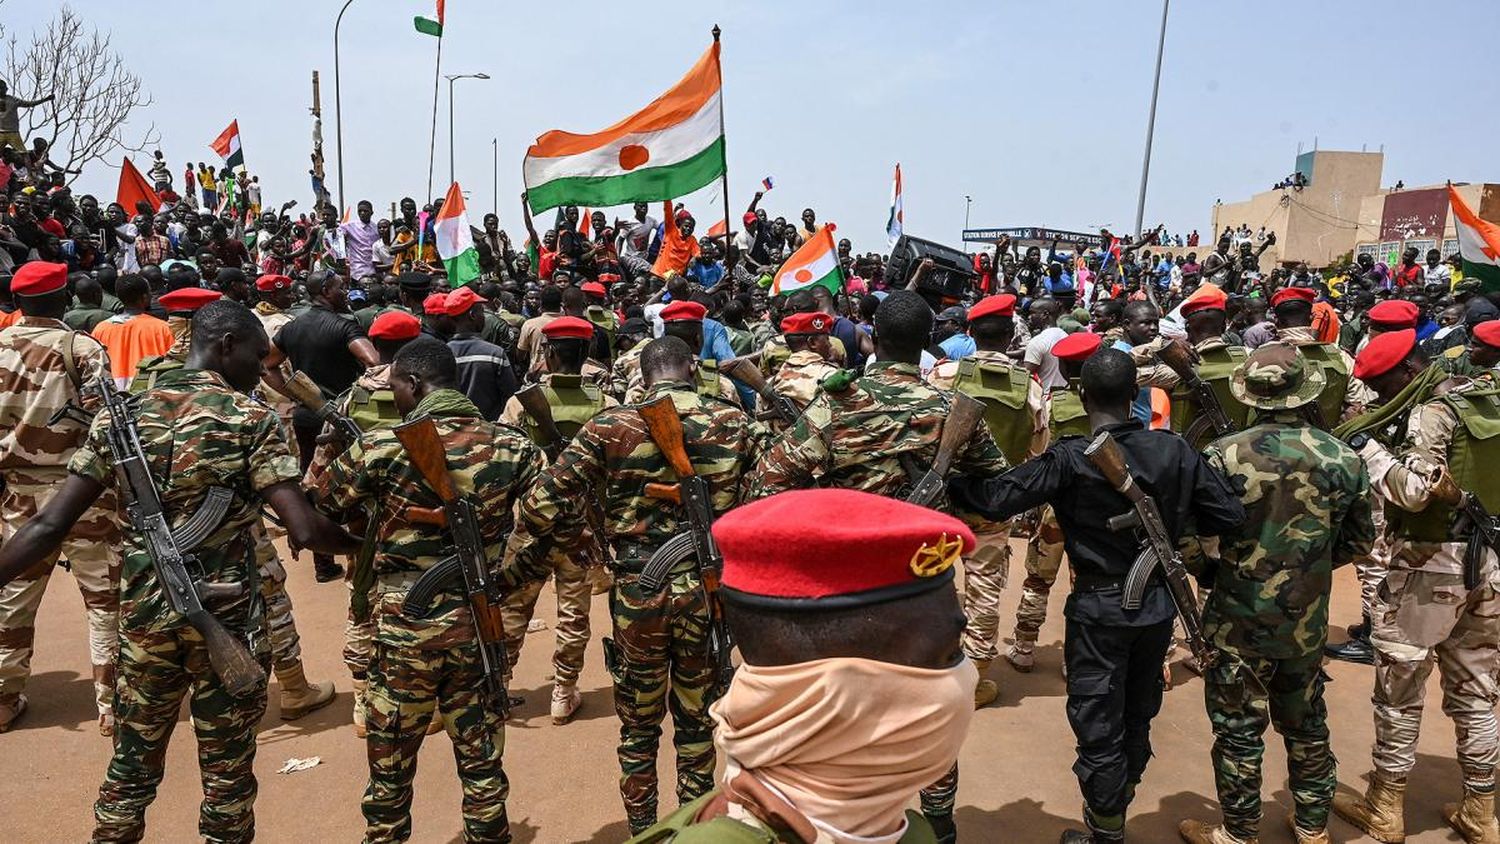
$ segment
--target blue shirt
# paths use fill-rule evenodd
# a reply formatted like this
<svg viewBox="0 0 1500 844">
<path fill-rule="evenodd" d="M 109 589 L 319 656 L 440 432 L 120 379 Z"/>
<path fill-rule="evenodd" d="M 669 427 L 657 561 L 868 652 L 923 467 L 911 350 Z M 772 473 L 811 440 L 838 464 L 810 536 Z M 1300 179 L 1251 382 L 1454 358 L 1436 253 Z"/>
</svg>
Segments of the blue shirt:
<svg viewBox="0 0 1500 844">
<path fill-rule="evenodd" d="M 1065 293 L 1073 293 L 1075 289 L 1072 273 L 1064 270 L 1058 279 L 1054 280 L 1049 275 L 1044 278 L 1044 284 L 1048 292 L 1052 294 Z"/>
<path fill-rule="evenodd" d="M 730 342 L 728 331 L 722 323 L 706 317 L 703 321 L 703 344 L 700 354 L 700 359 L 721 362 L 730 360 L 736 357 Z M 743 406 L 754 409 L 756 392 L 738 381 L 733 381 Z"/>
<path fill-rule="evenodd" d="M 725 271 L 724 266 L 716 262 L 704 262 L 696 260 L 690 261 L 685 271 L 685 275 L 696 281 L 706 290 L 712 289 L 723 278 Z"/>
<path fill-rule="evenodd" d="M 1132 404 L 1131 415 L 1145 425 L 1150 426 L 1152 415 L 1152 407 L 1150 387 L 1143 387 L 1138 392 L 1137 397 Z M 1134 347 L 1128 341 L 1122 339 L 1115 341 L 1113 348 L 1130 353 Z"/>
<path fill-rule="evenodd" d="M 976 350 L 976 343 L 968 334 L 960 333 L 952 336 L 943 341 L 939 345 L 948 360 L 959 360 L 973 354 Z"/>
</svg>

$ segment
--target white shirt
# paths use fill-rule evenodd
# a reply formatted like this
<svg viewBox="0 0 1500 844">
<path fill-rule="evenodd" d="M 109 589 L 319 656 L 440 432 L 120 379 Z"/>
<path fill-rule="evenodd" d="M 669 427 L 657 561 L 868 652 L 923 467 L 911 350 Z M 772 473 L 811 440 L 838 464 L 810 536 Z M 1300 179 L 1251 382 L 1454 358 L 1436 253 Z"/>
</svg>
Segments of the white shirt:
<svg viewBox="0 0 1500 844">
<path fill-rule="evenodd" d="M 1058 361 L 1051 353 L 1052 346 L 1068 335 L 1066 331 L 1056 326 L 1051 326 L 1036 334 L 1026 345 L 1024 360 L 1026 364 L 1035 366 L 1038 379 L 1044 389 L 1048 390 L 1064 386 L 1068 383 L 1061 373 Z"/>
</svg>

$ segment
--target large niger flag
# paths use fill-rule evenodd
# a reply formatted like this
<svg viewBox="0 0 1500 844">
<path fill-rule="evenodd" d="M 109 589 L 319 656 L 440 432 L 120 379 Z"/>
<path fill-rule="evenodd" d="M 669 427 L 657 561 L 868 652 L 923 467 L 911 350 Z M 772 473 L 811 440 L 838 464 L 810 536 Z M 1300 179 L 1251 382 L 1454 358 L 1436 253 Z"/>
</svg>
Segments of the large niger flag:
<svg viewBox="0 0 1500 844">
<path fill-rule="evenodd" d="M 688 195 L 721 175 L 726 169 L 721 115 L 719 45 L 716 41 L 679 82 L 639 112 L 596 134 L 584 135 L 555 130 L 543 134 L 529 148 L 522 168 L 530 207 L 533 214 L 564 205 L 612 206 L 639 201 L 659 201 Z"/>
<path fill-rule="evenodd" d="M 450 186 L 439 213 L 434 222 L 434 244 L 440 258 L 443 262 L 450 286 L 456 289 L 478 278 L 481 273 L 477 251 L 473 241 L 463 196 L 458 184 L 454 182 Z"/>
<path fill-rule="evenodd" d="M 1462 199 L 1458 191 L 1450 185 L 1449 192 L 1451 206 L 1454 214 L 1464 279 L 1475 278 L 1480 280 L 1483 292 L 1488 293 L 1500 290 L 1500 225 L 1479 218 Z"/>
<path fill-rule="evenodd" d="M 796 291 L 820 285 L 835 294 L 841 292 L 844 281 L 835 246 L 832 226 L 824 225 L 816 236 L 804 243 L 783 265 L 776 273 L 771 290 L 773 296 Z"/>
</svg>

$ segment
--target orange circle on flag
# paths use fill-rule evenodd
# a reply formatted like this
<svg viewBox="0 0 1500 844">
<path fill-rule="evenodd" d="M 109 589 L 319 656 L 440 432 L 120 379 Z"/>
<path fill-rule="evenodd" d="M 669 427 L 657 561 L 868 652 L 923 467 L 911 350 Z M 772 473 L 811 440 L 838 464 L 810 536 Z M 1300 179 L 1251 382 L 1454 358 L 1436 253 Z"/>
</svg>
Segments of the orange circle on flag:
<svg viewBox="0 0 1500 844">
<path fill-rule="evenodd" d="M 621 148 L 618 158 L 620 166 L 627 171 L 636 169 L 649 161 L 650 155 L 649 151 L 643 146 L 635 144 L 630 144 Z"/>
<path fill-rule="evenodd" d="M 800 268 L 794 272 L 794 279 L 800 283 L 805 283 L 811 281 L 813 276 L 810 270 L 806 268 Z"/>
</svg>

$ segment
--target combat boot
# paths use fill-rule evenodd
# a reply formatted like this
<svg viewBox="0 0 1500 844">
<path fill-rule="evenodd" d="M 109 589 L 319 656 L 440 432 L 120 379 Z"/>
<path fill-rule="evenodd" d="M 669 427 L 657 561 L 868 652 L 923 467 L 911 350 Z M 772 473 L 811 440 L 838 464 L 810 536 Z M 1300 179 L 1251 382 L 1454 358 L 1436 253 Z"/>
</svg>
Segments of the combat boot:
<svg viewBox="0 0 1500 844">
<path fill-rule="evenodd" d="M 1018 641 L 1010 646 L 1005 656 L 1006 661 L 1018 672 L 1028 673 L 1034 668 L 1034 658 L 1033 647 L 1031 643 L 1022 643 Z"/>
<path fill-rule="evenodd" d="M 1495 796 L 1493 792 L 1478 792 L 1466 786 L 1462 802 L 1444 804 L 1443 815 L 1450 827 L 1457 831 L 1467 844 L 1500 844 L 1500 826 L 1495 815 Z"/>
<path fill-rule="evenodd" d="M 1357 630 L 1351 627 L 1349 640 L 1341 644 L 1325 644 L 1324 649 L 1325 655 L 1333 659 L 1369 665 L 1374 665 L 1374 653 L 1370 638 L 1371 624 L 1367 616 Z"/>
<path fill-rule="evenodd" d="M 999 694 L 998 686 L 995 681 L 988 679 L 984 676 L 991 664 L 991 660 L 975 660 L 974 664 L 979 674 L 979 678 L 974 695 L 975 708 L 979 709 L 996 701 Z"/>
<path fill-rule="evenodd" d="M 0 696 L 0 734 L 12 729 L 17 721 L 24 715 L 28 707 L 28 700 L 24 694 L 19 694 L 12 696 Z"/>
<path fill-rule="evenodd" d="M 1071 829 L 1064 832 L 1059 840 L 1060 844 L 1122 844 L 1125 840 L 1123 815 L 1115 816 L 1106 820 L 1111 823 L 1100 824 L 1086 807 L 1084 813 L 1086 830 Z M 1119 828 L 1105 828 L 1105 826 L 1113 827 L 1117 821 Z"/>
<path fill-rule="evenodd" d="M 570 722 L 581 705 L 581 694 L 574 684 L 556 683 L 553 688 L 551 700 L 551 715 L 554 725 L 563 725 Z"/>
<path fill-rule="evenodd" d="M 344 568 L 334 560 L 333 555 L 321 554 L 314 554 L 315 580 L 320 583 L 330 582 L 342 578 L 344 574 Z"/>
<path fill-rule="evenodd" d="M 1194 819 L 1180 821 L 1178 828 L 1180 837 L 1189 844 L 1258 844 L 1258 837 L 1243 839 L 1237 837 L 1230 833 L 1221 825 L 1210 824 Z"/>
<path fill-rule="evenodd" d="M 276 669 L 275 674 L 281 687 L 280 698 L 280 719 L 289 721 L 298 719 L 331 703 L 336 692 L 332 680 L 320 684 L 310 683 L 306 679 L 302 663 L 299 661 L 290 667 Z"/>
<path fill-rule="evenodd" d="M 367 684 L 366 680 L 353 680 L 353 727 L 356 738 L 366 739 L 368 733 L 366 709 L 366 699 L 365 695 Z"/>
<path fill-rule="evenodd" d="M 1344 793 L 1334 794 L 1333 809 L 1341 817 L 1362 830 L 1371 837 L 1387 844 L 1401 844 L 1405 841 L 1403 804 L 1406 781 L 1404 777 L 1398 780 L 1386 778 L 1377 771 L 1371 774 L 1370 784 L 1365 795 L 1361 796 Z"/>
<path fill-rule="evenodd" d="M 1330 838 L 1326 829 L 1310 832 L 1298 827 L 1294 815 L 1288 815 L 1288 825 L 1294 834 L 1297 844 L 1330 844 Z"/>
</svg>

